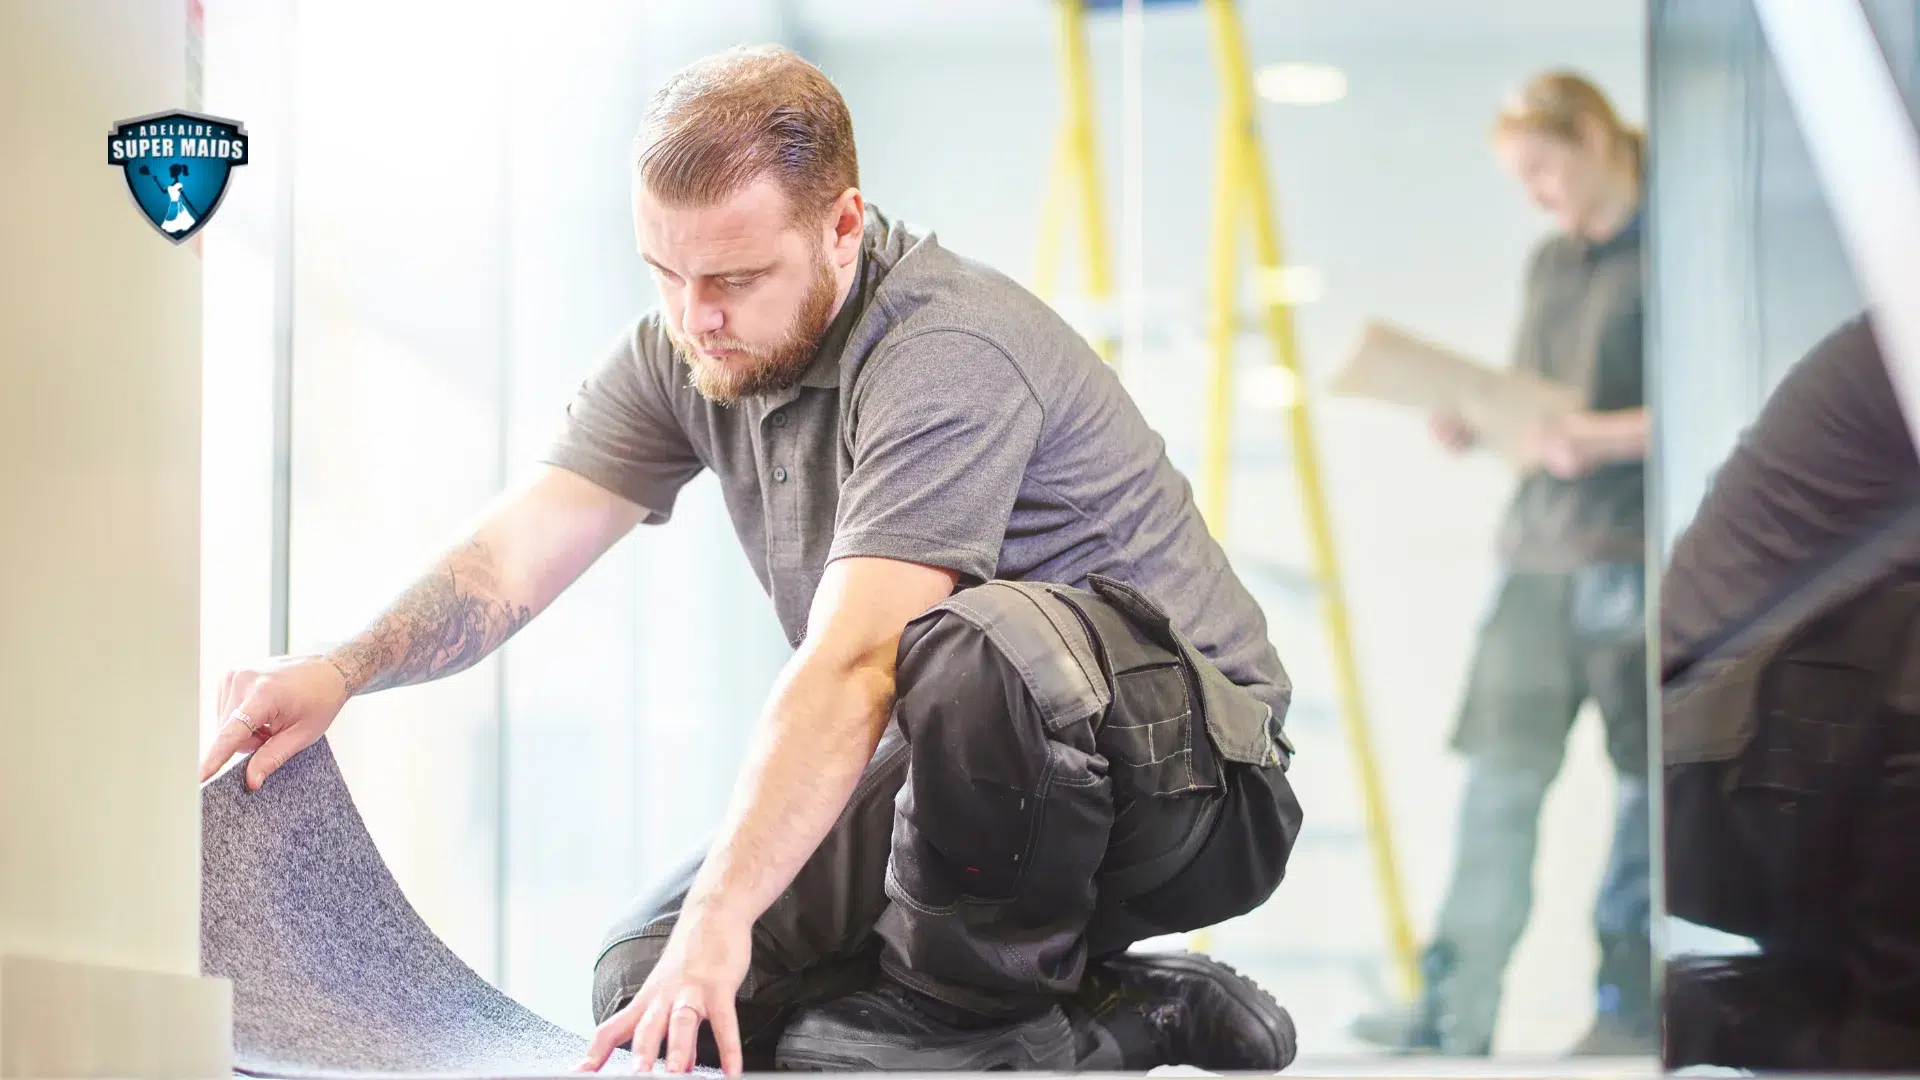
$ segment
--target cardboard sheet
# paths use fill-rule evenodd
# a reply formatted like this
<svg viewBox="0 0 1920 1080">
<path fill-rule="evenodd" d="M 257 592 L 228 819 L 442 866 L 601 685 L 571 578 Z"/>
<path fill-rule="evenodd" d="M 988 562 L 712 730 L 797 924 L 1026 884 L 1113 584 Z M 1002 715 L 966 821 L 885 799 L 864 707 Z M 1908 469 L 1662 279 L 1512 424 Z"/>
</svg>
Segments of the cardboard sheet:
<svg viewBox="0 0 1920 1080">
<path fill-rule="evenodd" d="M 1495 367 L 1378 319 L 1367 324 L 1358 343 L 1328 389 L 1337 394 L 1428 411 L 1450 411 L 1460 416 L 1477 432 L 1484 445 L 1512 459 L 1519 456 L 1524 434 L 1535 426 L 1583 407 L 1583 395 L 1577 388 L 1546 379 L 1529 372 Z"/>
</svg>

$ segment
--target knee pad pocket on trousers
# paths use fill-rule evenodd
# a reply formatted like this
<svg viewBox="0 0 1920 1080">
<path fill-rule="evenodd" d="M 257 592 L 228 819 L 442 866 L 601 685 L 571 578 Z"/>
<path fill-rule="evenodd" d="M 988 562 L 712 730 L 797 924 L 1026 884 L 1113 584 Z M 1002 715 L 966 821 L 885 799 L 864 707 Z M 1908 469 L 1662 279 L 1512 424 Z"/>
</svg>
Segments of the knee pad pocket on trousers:
<svg viewBox="0 0 1920 1080">
<path fill-rule="evenodd" d="M 625 1006 L 637 993 L 660 960 L 669 939 L 665 936 L 640 936 L 618 942 L 604 951 L 595 966 L 592 1003 L 595 1022 L 601 1023 Z"/>
<path fill-rule="evenodd" d="M 1165 886 L 1126 903 L 1131 917 L 1157 928 L 1158 933 L 1177 933 L 1200 929 L 1250 912 L 1265 902 L 1282 882 L 1302 821 L 1301 808 L 1283 769 L 1236 766 L 1227 783 L 1228 792 L 1208 839 L 1181 874 Z"/>
<path fill-rule="evenodd" d="M 1693 923 L 1746 937 L 1756 937 L 1768 929 L 1767 892 L 1762 867 L 1736 840 L 1737 834 L 1724 788 L 1725 766 L 1716 764 L 1688 764 L 1668 767 L 1664 787 L 1666 898 L 1668 912 Z"/>
<path fill-rule="evenodd" d="M 1093 684 L 1058 627 L 1023 593 L 982 589 L 962 594 L 914 625 L 911 641 L 903 645 L 897 680 L 896 718 L 909 747 L 909 773 L 896 802 L 892 863 L 897 884 L 920 903 L 940 908 L 961 899 L 1006 902 L 1022 891 L 1043 832 L 1086 812 L 1086 802 L 1107 800 L 1106 760 L 1095 752 L 1090 720 L 1103 708 L 1108 688 Z M 1104 846 L 1104 831 L 1090 841 L 1096 851 Z"/>
<path fill-rule="evenodd" d="M 1862 771 L 1872 761 L 1876 719 L 1873 680 L 1854 666 L 1789 658 L 1776 663 L 1765 684 L 1750 740 L 1736 758 L 1717 767 L 1721 776 L 1719 809 L 1731 849 L 1717 852 L 1714 863 L 1739 862 L 1757 890 L 1742 902 L 1743 931 L 1751 936 L 1790 938 L 1811 943 L 1833 940 L 1847 916 L 1837 887 L 1845 871 L 1846 845 L 1838 839 L 1848 834 L 1860 794 Z"/>
<path fill-rule="evenodd" d="M 1105 775 L 1106 763 L 1102 757 L 1059 742 L 1048 746 L 1049 780 L 1034 821 L 1030 854 L 1023 858 L 1022 902 L 1046 909 L 1092 903 L 1094 879 L 1104 857 L 1114 814 L 1111 780 Z"/>
<path fill-rule="evenodd" d="M 1096 735 L 1096 745 L 1107 760 L 1115 798 L 1123 804 L 1138 799 L 1218 789 L 1217 776 L 1202 776 L 1196 768 L 1195 723 L 1186 670 L 1172 662 L 1164 665 L 1115 675 L 1115 703 Z"/>
<path fill-rule="evenodd" d="M 1089 880 L 1101 860 L 1112 821 L 1111 783 L 1105 776 L 1105 759 L 1066 744 L 1049 742 L 1041 752 L 1041 778 L 1031 792 L 973 784 L 971 800 L 951 807 L 928 806 L 927 789 L 910 780 L 898 798 L 893 843 L 894 885 L 921 907 L 944 910 L 962 901 L 1000 903 L 1019 898 L 1040 903 L 1047 885 L 1057 881 Z"/>
</svg>

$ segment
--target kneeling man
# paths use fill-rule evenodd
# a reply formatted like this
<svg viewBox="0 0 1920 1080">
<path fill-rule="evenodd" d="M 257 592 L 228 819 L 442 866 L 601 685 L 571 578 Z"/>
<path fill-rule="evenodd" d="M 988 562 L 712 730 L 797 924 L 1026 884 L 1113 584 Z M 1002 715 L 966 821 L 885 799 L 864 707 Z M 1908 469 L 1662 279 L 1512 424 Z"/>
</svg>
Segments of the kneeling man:
<svg viewBox="0 0 1920 1080">
<path fill-rule="evenodd" d="M 677 73 L 654 97 L 635 145 L 634 215 L 639 253 L 653 269 L 663 303 L 623 335 L 571 404 L 566 432 L 533 482 L 503 499 L 476 534 L 356 640 L 328 655 L 234 673 L 220 706 L 231 718 L 206 767 L 253 748 L 250 784 L 320 736 L 349 697 L 470 667 L 519 629 L 635 524 L 666 522 L 680 488 L 705 468 L 716 473 L 739 537 L 796 651 L 773 689 L 727 815 L 706 858 L 615 926 L 596 968 L 598 1030 L 586 1068 L 597 1069 L 622 1044 L 668 1064 L 831 1069 L 1147 1068 L 1168 1063 L 1273 1071 L 1293 1057 L 1288 1015 L 1249 981 L 1204 957 L 1127 955 L 1130 942 L 1209 925 L 1259 906 L 1280 882 L 1300 823 L 1282 722 L 1291 690 L 1258 608 L 1204 525 L 1184 480 L 1114 374 L 1060 317 L 1015 283 L 865 204 L 846 104 L 821 72 L 785 49 L 721 53 Z"/>
</svg>

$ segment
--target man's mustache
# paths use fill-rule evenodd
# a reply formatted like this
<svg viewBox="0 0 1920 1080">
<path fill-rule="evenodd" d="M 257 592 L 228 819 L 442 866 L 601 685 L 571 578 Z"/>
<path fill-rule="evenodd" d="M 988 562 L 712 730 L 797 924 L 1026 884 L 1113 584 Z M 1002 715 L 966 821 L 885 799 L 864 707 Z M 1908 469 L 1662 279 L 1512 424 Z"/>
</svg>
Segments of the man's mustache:
<svg viewBox="0 0 1920 1080">
<path fill-rule="evenodd" d="M 734 341 L 697 341 L 693 343 L 697 350 L 703 353 L 726 352 L 738 352 L 753 356 L 760 356 L 760 351 L 747 343 Z"/>
</svg>

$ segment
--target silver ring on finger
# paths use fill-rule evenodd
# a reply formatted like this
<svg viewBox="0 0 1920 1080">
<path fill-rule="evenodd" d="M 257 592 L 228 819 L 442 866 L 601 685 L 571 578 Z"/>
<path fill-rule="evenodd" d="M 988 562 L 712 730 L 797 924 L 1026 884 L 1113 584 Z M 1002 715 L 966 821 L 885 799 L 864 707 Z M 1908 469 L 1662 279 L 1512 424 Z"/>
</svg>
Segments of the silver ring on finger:
<svg viewBox="0 0 1920 1080">
<path fill-rule="evenodd" d="M 691 1003 L 687 1002 L 682 1002 L 675 1005 L 672 1012 L 676 1013 L 684 1010 L 691 1012 L 698 1018 L 704 1020 L 705 1017 L 698 1007 Z"/>
</svg>

